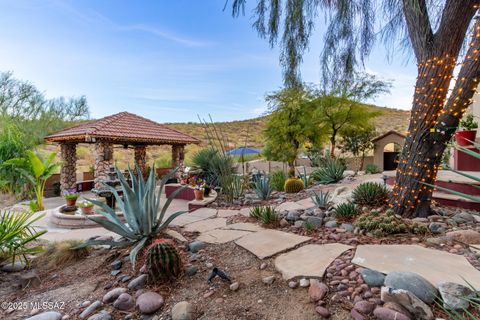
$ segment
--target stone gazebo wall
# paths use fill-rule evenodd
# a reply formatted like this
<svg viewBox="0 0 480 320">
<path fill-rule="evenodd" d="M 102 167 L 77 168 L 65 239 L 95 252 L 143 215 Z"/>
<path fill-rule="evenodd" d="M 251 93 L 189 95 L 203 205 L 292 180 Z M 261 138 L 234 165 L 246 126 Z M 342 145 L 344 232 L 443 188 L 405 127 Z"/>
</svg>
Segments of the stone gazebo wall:
<svg viewBox="0 0 480 320">
<path fill-rule="evenodd" d="M 136 145 L 138 146 L 134 146 L 134 154 L 135 166 L 139 166 L 138 167 L 141 171 L 144 177 L 146 177 L 147 171 L 147 161 L 146 146 L 142 145 Z"/>
<path fill-rule="evenodd" d="M 172 145 L 172 167 L 175 168 L 183 164 L 185 156 L 185 150 L 184 152 L 185 146 L 186 145 Z"/>
<path fill-rule="evenodd" d="M 110 170 L 110 168 L 113 164 L 113 144 L 106 142 L 96 142 L 94 150 L 95 162 L 95 171 L 94 188 L 103 188 L 102 181 L 108 180 L 108 176 L 107 174 Z"/>
<path fill-rule="evenodd" d="M 61 192 L 63 193 L 67 191 L 73 191 L 76 186 L 76 163 L 77 159 L 76 150 L 76 143 L 60 143 L 61 155 L 62 164 L 61 168 L 60 177 Z"/>
</svg>

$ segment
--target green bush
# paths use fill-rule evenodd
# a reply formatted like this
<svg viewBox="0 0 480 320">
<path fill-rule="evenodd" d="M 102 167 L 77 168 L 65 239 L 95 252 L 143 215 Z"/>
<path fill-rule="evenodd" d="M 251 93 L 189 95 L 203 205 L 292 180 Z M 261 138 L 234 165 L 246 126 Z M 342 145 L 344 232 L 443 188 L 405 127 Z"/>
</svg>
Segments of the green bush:
<svg viewBox="0 0 480 320">
<path fill-rule="evenodd" d="M 38 231 L 33 224 L 46 215 L 42 214 L 35 217 L 33 212 L 26 211 L 24 212 L 11 212 L 5 211 L 0 216 L 0 263 L 7 262 L 7 261 L 13 263 L 18 260 L 24 260 L 28 265 L 29 263 L 28 256 L 43 251 L 42 246 L 32 246 L 32 243 L 48 231 Z"/>
<path fill-rule="evenodd" d="M 284 171 L 279 170 L 272 173 L 270 177 L 270 184 L 274 190 L 279 191 L 284 191 L 284 187 L 287 177 Z"/>
<path fill-rule="evenodd" d="M 353 202 L 359 205 L 377 206 L 384 205 L 387 200 L 389 195 L 389 191 L 386 186 L 380 183 L 372 182 L 366 182 L 359 185 L 354 189 L 352 194 L 353 198 Z"/>
<path fill-rule="evenodd" d="M 278 221 L 278 217 L 274 206 L 254 206 L 250 211 L 250 216 L 258 220 L 263 224 L 268 225 L 268 224 L 272 224 Z"/>
<path fill-rule="evenodd" d="M 328 184 L 335 183 L 343 179 L 343 174 L 346 168 L 344 163 L 340 160 L 330 157 L 326 157 L 322 164 L 321 168 L 314 170 L 311 174 L 311 178 L 318 183 L 323 184 Z"/>
<path fill-rule="evenodd" d="M 257 180 L 254 184 L 254 189 L 257 195 L 260 199 L 267 200 L 270 196 L 273 190 L 270 184 L 270 180 L 268 176 L 263 176 Z"/>
<path fill-rule="evenodd" d="M 373 210 L 369 213 L 363 214 L 357 218 L 354 225 L 361 229 L 371 233 L 375 236 L 382 236 L 390 234 L 408 233 L 409 232 L 417 234 L 423 234 L 428 232 L 428 228 L 422 225 L 415 223 L 411 223 L 395 216 L 394 211 L 390 209 L 383 213 Z"/>
<path fill-rule="evenodd" d="M 321 192 L 317 193 L 313 191 L 313 195 L 311 197 L 312 200 L 317 207 L 324 210 L 329 208 L 330 206 L 330 194 L 327 190 L 327 192 L 319 191 Z"/>
<path fill-rule="evenodd" d="M 223 155 L 218 150 L 211 148 L 206 148 L 199 151 L 192 156 L 192 164 L 193 162 L 191 173 L 192 173 L 205 180 L 210 185 L 224 187 L 221 183 L 231 183 L 231 176 L 235 173 L 233 161 L 233 158 L 227 155 Z"/>
<path fill-rule="evenodd" d="M 380 173 L 381 171 L 378 167 L 377 165 L 373 164 L 369 164 L 366 166 L 365 173 L 368 174 L 373 174 Z"/>
<path fill-rule="evenodd" d="M 335 216 L 338 220 L 345 221 L 350 221 L 354 219 L 357 216 L 358 212 L 356 205 L 352 203 L 347 202 L 349 203 L 344 203 L 340 204 L 335 207 Z"/>
</svg>

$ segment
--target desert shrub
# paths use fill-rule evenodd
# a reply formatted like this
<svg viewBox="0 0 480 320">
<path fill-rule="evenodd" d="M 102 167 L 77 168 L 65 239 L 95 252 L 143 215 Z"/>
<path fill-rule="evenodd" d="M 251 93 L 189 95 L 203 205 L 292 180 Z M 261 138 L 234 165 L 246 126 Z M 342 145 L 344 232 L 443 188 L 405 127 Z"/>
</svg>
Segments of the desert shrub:
<svg viewBox="0 0 480 320">
<path fill-rule="evenodd" d="M 210 185 L 224 187 L 223 183 L 229 183 L 231 179 L 229 177 L 235 173 L 233 161 L 232 157 L 227 155 L 221 154 L 221 152 L 213 148 L 206 148 L 197 152 L 193 155 L 191 160 L 193 164 L 191 172 L 205 180 Z"/>
<path fill-rule="evenodd" d="M 365 171 L 366 174 L 373 174 L 380 173 L 381 171 L 378 167 L 377 165 L 373 164 L 367 164 Z"/>
<path fill-rule="evenodd" d="M 297 193 L 304 189 L 304 184 L 302 180 L 297 178 L 288 178 L 285 182 L 284 188 L 285 192 L 290 193 Z"/>
<path fill-rule="evenodd" d="M 409 222 L 395 216 L 393 210 L 389 209 L 384 213 L 374 210 L 368 213 L 363 214 L 357 218 L 354 225 L 361 229 L 371 233 L 375 236 L 382 236 L 390 234 L 408 233 L 409 232 L 417 234 L 423 234 L 429 231 L 427 227 L 414 223 Z"/>
<path fill-rule="evenodd" d="M 352 194 L 353 198 L 353 202 L 359 205 L 377 206 L 385 204 L 387 200 L 389 195 L 389 191 L 386 186 L 380 183 L 372 182 L 366 182 L 359 185 L 354 189 Z"/>
<path fill-rule="evenodd" d="M 167 281 L 179 277 L 183 269 L 183 264 L 180 256 L 172 240 L 160 239 L 153 242 L 148 248 L 146 252 L 146 268 L 150 281 L 155 282 Z"/>
<path fill-rule="evenodd" d="M 261 178 L 257 179 L 257 180 L 254 184 L 254 188 L 255 192 L 259 198 L 265 200 L 269 198 L 273 190 L 270 184 L 270 180 L 268 176 L 262 176 Z"/>
<path fill-rule="evenodd" d="M 353 219 L 357 216 L 358 212 L 358 210 L 355 204 L 348 202 L 346 203 L 342 203 L 336 206 L 335 209 L 335 216 L 338 220 L 349 221 Z"/>
<path fill-rule="evenodd" d="M 36 264 L 46 265 L 50 268 L 64 266 L 82 260 L 89 255 L 89 249 L 84 247 L 76 248 L 81 245 L 83 241 L 77 240 L 65 240 L 67 241 L 53 242 L 49 243 L 42 254 L 35 261 Z"/>
<path fill-rule="evenodd" d="M 278 218 L 275 208 L 272 206 L 254 206 L 250 211 L 250 216 L 258 220 L 263 224 L 272 224 L 276 222 L 277 222 Z"/>
<path fill-rule="evenodd" d="M 155 161 L 155 166 L 159 168 L 171 168 L 172 166 L 172 159 L 171 155 L 167 154 L 160 154 Z"/>
<path fill-rule="evenodd" d="M 122 211 L 125 218 L 125 222 L 121 221 L 114 210 L 101 201 L 86 199 L 102 209 L 95 211 L 104 217 L 96 217 L 88 216 L 89 219 L 97 223 L 106 229 L 115 233 L 122 237 L 120 241 L 97 240 L 93 239 L 86 242 L 78 247 L 84 247 L 97 244 L 101 245 L 124 246 L 134 243 L 135 247 L 130 252 L 130 258 L 133 267 L 135 267 L 136 257 L 139 251 L 143 249 L 144 245 L 153 239 L 160 233 L 167 228 L 170 223 L 177 217 L 187 211 L 179 211 L 172 214 L 165 219 L 164 218 L 169 206 L 178 193 L 185 188 L 179 188 L 169 196 L 162 208 L 160 205 L 162 192 L 166 182 L 174 176 L 176 169 L 165 175 L 161 180 L 158 192 L 157 192 L 155 169 L 153 165 L 146 182 L 139 170 L 136 175 L 129 169 L 130 183 L 117 167 L 116 171 L 123 193 L 123 197 L 120 197 L 118 193 L 114 188 L 110 188 L 117 201 L 117 205 Z"/>
<path fill-rule="evenodd" d="M 326 157 L 322 163 L 322 166 L 318 169 L 314 170 L 311 174 L 311 178 L 318 183 L 323 184 L 328 184 L 335 183 L 343 179 L 343 174 L 346 168 L 345 164 L 341 161 L 337 159 L 329 157 Z"/>
<path fill-rule="evenodd" d="M 26 211 L 24 212 L 10 212 L 7 211 L 0 213 L 0 263 L 7 261 L 13 263 L 18 260 L 22 260 L 29 265 L 28 255 L 38 253 L 43 251 L 42 246 L 33 246 L 32 243 L 48 231 L 37 231 L 36 227 L 33 224 L 40 219 L 44 217 L 44 213 L 35 217 L 33 212 Z"/>
<path fill-rule="evenodd" d="M 313 195 L 311 197 L 312 200 L 316 206 L 320 209 L 328 209 L 330 205 L 330 195 L 328 191 L 326 192 L 321 191 L 318 193 L 317 193 L 313 191 Z"/>
<path fill-rule="evenodd" d="M 284 189 L 285 182 L 287 178 L 285 172 L 280 170 L 273 172 L 270 177 L 270 184 L 274 190 L 279 191 L 283 191 Z"/>
</svg>

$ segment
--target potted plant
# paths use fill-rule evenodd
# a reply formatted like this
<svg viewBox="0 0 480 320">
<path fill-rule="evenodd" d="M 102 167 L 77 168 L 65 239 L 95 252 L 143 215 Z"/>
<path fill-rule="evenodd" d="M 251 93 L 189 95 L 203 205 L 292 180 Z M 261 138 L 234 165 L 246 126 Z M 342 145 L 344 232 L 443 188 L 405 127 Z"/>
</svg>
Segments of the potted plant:
<svg viewBox="0 0 480 320">
<path fill-rule="evenodd" d="M 204 190 L 204 195 L 205 197 L 209 197 L 209 196 L 211 189 L 210 185 L 209 185 L 205 183 L 203 186 Z"/>
<path fill-rule="evenodd" d="M 67 206 L 75 206 L 76 204 L 76 202 L 79 196 L 75 191 L 66 191 L 64 194 L 64 198 L 66 201 Z"/>
<path fill-rule="evenodd" d="M 78 202 L 77 206 L 81 208 L 81 210 L 82 214 L 87 215 L 92 214 L 93 212 L 94 205 L 92 202 L 85 200 Z"/>
<path fill-rule="evenodd" d="M 198 185 L 194 187 L 195 200 L 200 201 L 204 200 L 204 190 L 203 186 L 199 185 Z"/>
<path fill-rule="evenodd" d="M 476 129 L 478 128 L 478 124 L 475 120 L 473 115 L 472 114 L 468 114 L 465 118 L 465 119 L 460 120 L 460 124 L 461 130 L 457 131 L 455 134 L 456 141 L 458 145 L 463 146 L 467 146 L 472 144 L 471 140 L 472 141 L 475 141 L 476 137 Z"/>
</svg>

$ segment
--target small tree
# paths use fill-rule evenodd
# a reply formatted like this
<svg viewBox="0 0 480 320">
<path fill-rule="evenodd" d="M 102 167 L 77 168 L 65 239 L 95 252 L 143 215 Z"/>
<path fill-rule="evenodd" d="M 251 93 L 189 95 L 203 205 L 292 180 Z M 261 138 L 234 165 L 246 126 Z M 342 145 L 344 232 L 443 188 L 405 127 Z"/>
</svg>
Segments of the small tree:
<svg viewBox="0 0 480 320">
<path fill-rule="evenodd" d="M 273 160 L 287 162 L 289 166 L 289 174 L 293 175 L 295 172 L 294 162 L 302 145 L 307 141 L 316 142 L 323 137 L 318 126 L 314 126 L 313 119 L 312 109 L 307 103 L 311 97 L 311 92 L 301 88 L 288 88 L 276 92 L 266 97 L 269 104 L 271 113 L 264 132 L 265 142 L 264 153 L 267 158 Z"/>
<path fill-rule="evenodd" d="M 357 172 L 363 169 L 364 162 L 365 158 L 367 152 L 373 149 L 373 144 L 372 139 L 377 135 L 373 126 L 363 128 L 349 128 L 345 129 L 342 133 L 342 144 L 341 149 L 352 154 L 356 158 L 360 157 L 360 163 Z"/>
</svg>

